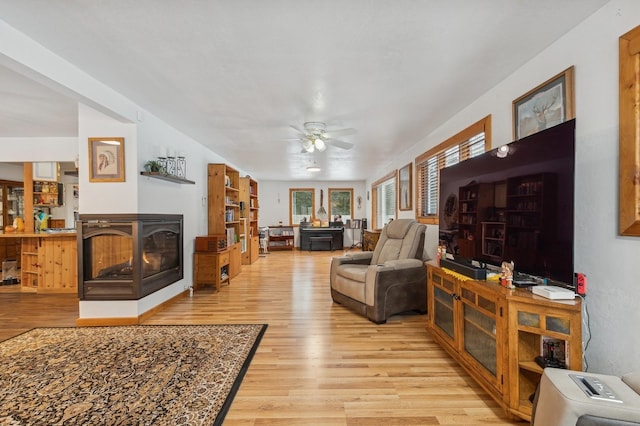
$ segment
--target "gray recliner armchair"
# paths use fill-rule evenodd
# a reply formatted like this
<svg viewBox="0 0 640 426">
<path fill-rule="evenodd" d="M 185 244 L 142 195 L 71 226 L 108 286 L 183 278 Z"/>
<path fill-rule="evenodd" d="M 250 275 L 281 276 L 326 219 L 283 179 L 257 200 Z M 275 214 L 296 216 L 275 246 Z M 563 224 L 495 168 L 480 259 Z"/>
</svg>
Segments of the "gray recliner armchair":
<svg viewBox="0 0 640 426">
<path fill-rule="evenodd" d="M 330 282 L 332 300 L 349 308 L 378 324 L 385 323 L 389 317 L 395 314 L 412 310 L 423 314 L 427 312 L 426 279 L 426 269 L 423 258 L 426 225 L 417 223 L 414 219 L 398 219 L 384 226 L 374 252 L 356 252 L 333 258 L 331 263 Z"/>
</svg>

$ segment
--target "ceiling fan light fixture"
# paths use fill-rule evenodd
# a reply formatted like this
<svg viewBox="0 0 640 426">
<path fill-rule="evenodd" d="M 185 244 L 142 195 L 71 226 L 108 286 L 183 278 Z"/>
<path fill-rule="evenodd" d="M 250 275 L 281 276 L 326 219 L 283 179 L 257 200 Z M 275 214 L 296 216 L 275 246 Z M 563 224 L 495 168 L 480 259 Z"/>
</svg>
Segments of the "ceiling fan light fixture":
<svg viewBox="0 0 640 426">
<path fill-rule="evenodd" d="M 324 151 L 326 148 L 326 143 L 320 138 L 316 138 L 314 144 L 317 150 L 321 152 Z"/>
<path fill-rule="evenodd" d="M 310 153 L 314 151 L 315 147 L 313 142 L 309 140 L 305 140 L 302 144 L 305 151 Z"/>
</svg>

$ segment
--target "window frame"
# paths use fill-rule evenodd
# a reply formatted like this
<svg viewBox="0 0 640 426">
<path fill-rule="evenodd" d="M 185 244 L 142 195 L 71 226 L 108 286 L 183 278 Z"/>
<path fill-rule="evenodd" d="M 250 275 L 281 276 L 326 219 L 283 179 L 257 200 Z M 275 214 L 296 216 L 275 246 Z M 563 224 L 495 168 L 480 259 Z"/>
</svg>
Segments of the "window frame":
<svg viewBox="0 0 640 426">
<path fill-rule="evenodd" d="M 353 195 L 354 191 L 353 188 L 328 188 L 328 213 L 329 221 L 332 221 L 332 218 L 336 215 L 333 213 L 332 196 L 334 192 L 338 193 L 343 192 L 349 192 L 349 197 L 350 211 L 348 219 L 354 219 L 354 202 Z"/>
<path fill-rule="evenodd" d="M 378 188 L 389 180 L 394 179 L 395 182 L 394 187 L 394 202 L 395 206 L 394 219 L 397 219 L 398 207 L 396 201 L 397 197 L 398 181 L 398 173 L 397 169 L 396 169 L 376 181 L 372 183 L 371 187 L 372 201 L 372 229 L 382 229 L 384 224 L 378 224 L 378 209 L 377 205 L 378 193 Z"/>
<path fill-rule="evenodd" d="M 298 192 L 311 192 L 311 213 L 308 219 L 309 222 L 313 222 L 315 219 L 315 188 L 289 188 L 289 226 L 299 226 L 300 222 L 294 224 L 293 217 L 294 217 L 293 206 L 294 206 L 293 201 L 294 194 Z"/>
<path fill-rule="evenodd" d="M 484 132 L 484 152 L 487 152 L 491 146 L 491 115 L 488 115 L 471 125 L 415 158 L 415 200 L 416 200 L 415 211 L 416 218 L 420 223 L 431 224 L 439 224 L 438 212 L 433 215 L 423 215 L 421 210 L 427 189 L 423 188 L 428 180 L 428 178 L 424 176 L 429 160 L 437 156 L 438 166 L 438 187 L 439 185 L 439 170 L 445 167 L 444 160 L 445 152 L 453 147 L 462 145 L 479 134 Z M 461 156 L 456 164 L 469 158 L 469 150 L 463 150 L 458 154 Z M 439 193 L 436 200 L 439 201 Z"/>
</svg>

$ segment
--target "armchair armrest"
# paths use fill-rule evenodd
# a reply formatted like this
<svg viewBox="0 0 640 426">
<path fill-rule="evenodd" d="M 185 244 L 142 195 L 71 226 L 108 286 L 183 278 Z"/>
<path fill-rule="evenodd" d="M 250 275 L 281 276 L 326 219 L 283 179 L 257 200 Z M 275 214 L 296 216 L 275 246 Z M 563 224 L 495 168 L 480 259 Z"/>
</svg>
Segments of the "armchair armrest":
<svg viewBox="0 0 640 426">
<path fill-rule="evenodd" d="M 387 261 L 383 264 L 384 268 L 400 269 L 409 268 L 420 267 L 424 266 L 424 262 L 418 259 L 399 259 L 397 260 L 393 260 Z"/>
<path fill-rule="evenodd" d="M 356 252 L 354 253 L 350 253 L 345 255 L 332 258 L 332 264 L 340 265 L 341 264 L 365 264 L 367 265 L 371 263 L 372 255 L 373 257 L 373 252 Z"/>
<path fill-rule="evenodd" d="M 413 282 L 421 282 L 426 290 L 426 268 L 422 260 L 414 259 L 399 259 L 387 261 L 383 264 L 379 265 L 372 265 L 368 267 L 365 279 L 365 301 L 367 305 L 374 306 L 377 296 L 386 293 L 389 288 L 396 285 L 404 285 Z"/>
</svg>

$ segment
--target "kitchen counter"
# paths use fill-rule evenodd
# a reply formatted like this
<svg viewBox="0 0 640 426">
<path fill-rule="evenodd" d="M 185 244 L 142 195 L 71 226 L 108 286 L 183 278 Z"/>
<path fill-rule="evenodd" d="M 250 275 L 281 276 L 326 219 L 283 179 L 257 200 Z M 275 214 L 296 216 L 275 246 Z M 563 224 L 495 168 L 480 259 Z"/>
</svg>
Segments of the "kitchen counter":
<svg viewBox="0 0 640 426">
<path fill-rule="evenodd" d="M 70 229 L 53 229 L 43 232 L 22 232 L 0 233 L 0 238 L 21 240 L 21 265 L 20 272 L 22 289 L 42 293 L 77 293 L 77 237 L 75 228 Z"/>
</svg>

